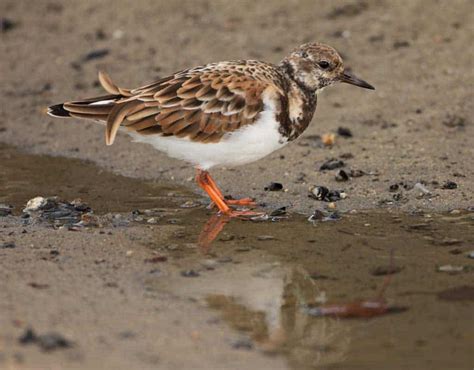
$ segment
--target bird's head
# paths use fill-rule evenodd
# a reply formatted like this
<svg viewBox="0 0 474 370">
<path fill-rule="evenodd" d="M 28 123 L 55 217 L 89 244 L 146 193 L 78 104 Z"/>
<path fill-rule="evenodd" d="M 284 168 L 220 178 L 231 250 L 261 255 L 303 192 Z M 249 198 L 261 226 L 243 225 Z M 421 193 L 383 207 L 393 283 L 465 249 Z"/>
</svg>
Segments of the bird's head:
<svg viewBox="0 0 474 370">
<path fill-rule="evenodd" d="M 319 43 L 308 43 L 302 45 L 296 49 L 280 63 L 280 67 L 301 87 L 311 91 L 317 91 L 336 82 L 343 82 L 364 88 L 374 90 L 373 86 L 349 73 L 344 69 L 344 65 L 341 57 L 335 49 L 327 45 Z"/>
</svg>

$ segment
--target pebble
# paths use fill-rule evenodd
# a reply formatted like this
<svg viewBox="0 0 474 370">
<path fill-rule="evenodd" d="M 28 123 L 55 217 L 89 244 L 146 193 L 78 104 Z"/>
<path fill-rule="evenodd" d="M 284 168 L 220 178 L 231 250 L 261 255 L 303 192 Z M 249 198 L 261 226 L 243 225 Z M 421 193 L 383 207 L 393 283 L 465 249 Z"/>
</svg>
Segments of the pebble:
<svg viewBox="0 0 474 370">
<path fill-rule="evenodd" d="M 36 197 L 28 201 L 26 206 L 23 210 L 23 212 L 34 212 L 39 210 L 46 206 L 47 202 L 47 199 L 43 197 Z"/>
<path fill-rule="evenodd" d="M 439 266 L 437 269 L 438 272 L 445 272 L 452 273 L 461 272 L 464 270 L 464 266 L 446 265 L 442 265 L 444 266 Z"/>
<path fill-rule="evenodd" d="M 338 127 L 337 132 L 338 135 L 344 137 L 353 137 L 353 135 L 350 129 L 345 127 Z"/>
<path fill-rule="evenodd" d="M 11 249 L 16 248 L 16 246 L 15 242 L 5 242 L 1 244 L 0 245 L 0 249 Z"/>
<path fill-rule="evenodd" d="M 147 220 L 148 225 L 149 224 L 157 224 L 158 222 L 158 220 L 154 217 L 150 218 Z"/>
<path fill-rule="evenodd" d="M 49 351 L 62 348 L 68 348 L 72 346 L 72 342 L 71 342 L 65 338 L 60 334 L 55 332 L 48 333 L 41 335 L 37 335 L 30 327 L 19 337 L 19 343 L 24 345 L 29 344 L 36 344 L 44 351 Z"/>
<path fill-rule="evenodd" d="M 335 180 L 339 182 L 344 182 L 349 180 L 349 176 L 346 171 L 342 170 L 339 170 L 335 177 Z"/>
<path fill-rule="evenodd" d="M 181 271 L 181 276 L 186 277 L 197 277 L 201 275 L 196 271 L 191 269 L 189 270 L 185 270 Z"/>
<path fill-rule="evenodd" d="M 430 190 L 429 190 L 421 183 L 419 182 L 414 185 L 414 189 L 419 191 L 424 195 L 429 195 L 431 194 Z"/>
<path fill-rule="evenodd" d="M 261 236 L 257 236 L 257 240 L 261 241 L 274 240 L 275 238 L 274 236 L 268 235 L 259 235 Z"/>
<path fill-rule="evenodd" d="M 264 187 L 264 190 L 267 191 L 281 191 L 283 189 L 283 185 L 281 183 L 275 182 L 271 182 L 270 184 Z"/>
<path fill-rule="evenodd" d="M 10 205 L 4 204 L 0 204 L 0 217 L 2 217 L 10 215 L 12 212 L 13 207 Z"/>
<path fill-rule="evenodd" d="M 467 257 L 471 259 L 474 259 L 474 251 L 470 251 L 469 253 L 468 251 Z"/>
<path fill-rule="evenodd" d="M 444 183 L 442 187 L 444 189 L 453 190 L 451 189 L 456 189 L 458 187 L 457 183 L 456 183 L 452 181 L 448 181 Z"/>
<path fill-rule="evenodd" d="M 253 349 L 253 343 L 250 339 L 246 338 L 241 338 L 232 342 L 232 348 L 237 349 L 242 349 L 249 350 Z"/>
<path fill-rule="evenodd" d="M 327 161 L 320 166 L 320 171 L 337 169 L 345 166 L 345 163 L 341 160 L 333 158 Z"/>
</svg>

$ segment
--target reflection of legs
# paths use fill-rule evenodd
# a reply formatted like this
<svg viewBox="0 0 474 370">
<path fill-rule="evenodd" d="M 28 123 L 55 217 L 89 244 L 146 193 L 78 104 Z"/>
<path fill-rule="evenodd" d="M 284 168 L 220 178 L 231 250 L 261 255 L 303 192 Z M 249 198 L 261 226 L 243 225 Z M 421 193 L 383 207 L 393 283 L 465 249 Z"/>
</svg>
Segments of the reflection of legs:
<svg viewBox="0 0 474 370">
<path fill-rule="evenodd" d="M 207 253 L 209 250 L 210 244 L 215 240 L 226 224 L 230 220 L 229 216 L 225 215 L 217 214 L 213 214 L 206 224 L 203 228 L 200 234 L 198 239 L 198 243 L 199 247 L 201 247 L 203 252 Z"/>
<path fill-rule="evenodd" d="M 226 214 L 232 217 L 247 216 L 259 216 L 263 213 L 259 213 L 250 211 L 240 211 L 232 210 L 228 205 L 250 205 L 254 204 L 252 199 L 246 198 L 239 200 L 225 200 L 222 193 L 216 184 L 207 171 L 197 169 L 196 181 L 201 188 L 208 194 L 210 198 L 222 213 Z"/>
</svg>

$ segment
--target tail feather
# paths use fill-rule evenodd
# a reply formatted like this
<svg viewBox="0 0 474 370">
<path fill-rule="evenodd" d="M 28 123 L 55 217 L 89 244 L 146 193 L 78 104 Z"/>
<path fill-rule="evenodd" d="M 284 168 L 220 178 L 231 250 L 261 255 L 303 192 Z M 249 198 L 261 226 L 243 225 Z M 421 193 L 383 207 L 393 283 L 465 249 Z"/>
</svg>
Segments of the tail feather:
<svg viewBox="0 0 474 370">
<path fill-rule="evenodd" d="M 133 123 L 141 122 L 152 114 L 156 114 L 156 108 L 150 108 L 146 109 L 146 103 L 136 98 L 129 89 L 121 88 L 114 84 L 107 74 L 99 72 L 99 80 L 104 88 L 110 94 L 77 101 L 67 102 L 50 106 L 47 112 L 50 116 L 63 118 L 74 117 L 84 119 L 94 120 L 106 123 L 106 144 L 110 146 L 113 142 L 119 128 L 126 119 L 127 115 L 133 115 Z M 144 112 L 136 114 L 143 109 Z M 148 126 L 152 125 L 147 120 Z"/>
</svg>

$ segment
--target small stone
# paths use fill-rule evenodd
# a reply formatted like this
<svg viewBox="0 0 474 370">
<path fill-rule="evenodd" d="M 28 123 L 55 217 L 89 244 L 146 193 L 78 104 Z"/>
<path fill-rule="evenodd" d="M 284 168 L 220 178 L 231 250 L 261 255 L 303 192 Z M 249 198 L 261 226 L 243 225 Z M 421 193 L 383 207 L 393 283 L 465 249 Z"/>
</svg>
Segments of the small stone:
<svg viewBox="0 0 474 370">
<path fill-rule="evenodd" d="M 397 184 L 393 184 L 389 186 L 389 190 L 390 192 L 394 192 L 398 191 L 399 187 L 399 185 Z"/>
<path fill-rule="evenodd" d="M 448 190 L 456 189 L 458 187 L 457 183 L 456 183 L 452 181 L 448 181 L 444 183 L 442 187 L 444 189 L 450 189 Z"/>
<path fill-rule="evenodd" d="M 126 250 L 126 255 L 127 257 L 131 257 L 134 253 L 134 251 L 132 250 L 128 250 L 127 252 Z"/>
<path fill-rule="evenodd" d="M 423 194 L 421 195 L 429 195 L 431 194 L 430 190 L 429 190 L 421 183 L 419 182 L 414 185 L 414 189 L 419 191 Z"/>
<path fill-rule="evenodd" d="M 283 189 L 283 185 L 281 183 L 275 182 L 271 182 L 270 184 L 265 187 L 264 188 L 265 191 L 281 191 Z"/>
<path fill-rule="evenodd" d="M 16 246 L 15 242 L 5 242 L 1 244 L 0 245 L 0 249 L 11 249 L 16 248 Z"/>
<path fill-rule="evenodd" d="M 36 197 L 32 199 L 31 199 L 28 201 L 26 206 L 23 211 L 24 212 L 34 212 L 39 210 L 45 206 L 46 206 L 47 202 L 47 199 L 43 197 Z"/>
<path fill-rule="evenodd" d="M 147 220 L 148 225 L 149 224 L 157 224 L 158 222 L 158 220 L 154 217 L 150 218 Z"/>
<path fill-rule="evenodd" d="M 250 339 L 246 338 L 242 338 L 237 340 L 232 343 L 232 348 L 242 350 L 240 349 L 249 350 L 253 349 L 253 343 Z"/>
<path fill-rule="evenodd" d="M 343 169 L 339 170 L 335 177 L 335 180 L 339 182 L 344 182 L 349 180 L 349 176 Z"/>
<path fill-rule="evenodd" d="M 332 202 L 331 202 L 326 206 L 330 209 L 336 209 L 337 207 L 336 203 Z"/>
<path fill-rule="evenodd" d="M 461 272 L 464 270 L 464 266 L 446 265 L 442 265 L 444 266 L 439 266 L 437 269 L 438 272 L 443 272 L 454 273 Z"/>
<path fill-rule="evenodd" d="M 10 205 L 4 204 L 0 204 L 0 217 L 4 217 L 12 214 L 12 210 L 14 208 Z"/>
<path fill-rule="evenodd" d="M 191 269 L 189 270 L 184 270 L 180 272 L 181 276 L 186 277 L 197 277 L 201 275 L 196 271 Z"/>
<path fill-rule="evenodd" d="M 257 236 L 257 240 L 261 241 L 274 240 L 275 238 L 274 236 L 270 235 L 259 235 L 261 236 Z"/>
<path fill-rule="evenodd" d="M 11 19 L 2 17 L 1 19 L 0 17 L 0 30 L 3 34 L 4 33 L 8 32 L 12 30 L 16 27 L 17 23 L 11 20 Z"/>
<path fill-rule="evenodd" d="M 350 129 L 345 127 L 338 127 L 337 132 L 338 135 L 340 136 L 350 138 L 348 137 L 353 137 L 353 135 Z"/>
<path fill-rule="evenodd" d="M 474 251 L 470 251 L 469 253 L 468 251 L 467 258 L 474 259 Z"/>
<path fill-rule="evenodd" d="M 343 167 L 346 164 L 341 160 L 332 158 L 327 161 L 320 166 L 320 171 L 329 170 L 331 170 Z"/>
<path fill-rule="evenodd" d="M 153 256 L 155 257 L 148 258 L 143 261 L 146 263 L 152 263 L 165 262 L 169 259 L 165 256 Z"/>
</svg>

